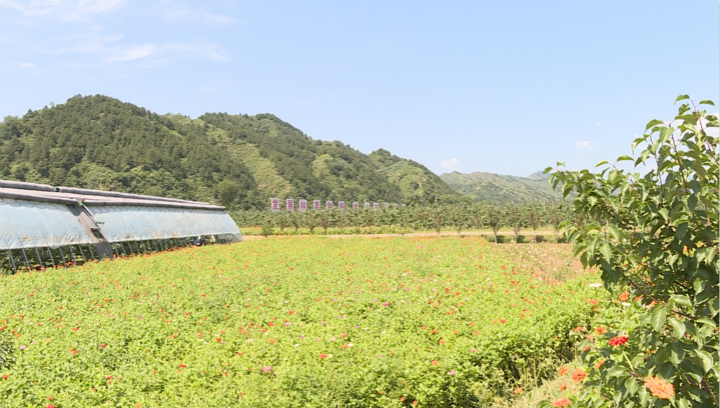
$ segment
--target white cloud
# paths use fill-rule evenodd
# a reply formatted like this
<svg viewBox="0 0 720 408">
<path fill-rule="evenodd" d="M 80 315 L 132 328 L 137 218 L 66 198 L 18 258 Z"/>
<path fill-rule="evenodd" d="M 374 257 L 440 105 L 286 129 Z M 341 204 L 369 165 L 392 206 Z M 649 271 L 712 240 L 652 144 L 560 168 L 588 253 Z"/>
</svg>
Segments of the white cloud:
<svg viewBox="0 0 720 408">
<path fill-rule="evenodd" d="M 449 171 L 455 171 L 459 169 L 460 167 L 460 162 L 459 160 L 455 158 L 450 158 L 452 159 L 444 160 L 440 163 L 440 167 Z"/>
<path fill-rule="evenodd" d="M 32 0 L 28 1 L 0 0 L 0 8 L 4 8 L 15 9 L 25 16 L 30 17 L 47 16 L 56 20 L 70 21 L 83 20 L 93 16 L 111 11 L 119 8 L 123 5 L 123 0 Z"/>
<path fill-rule="evenodd" d="M 16 65 L 26 68 L 35 68 L 36 66 L 35 64 L 23 62 L 15 62 Z"/>
<path fill-rule="evenodd" d="M 218 61 L 226 61 L 231 57 L 221 45 L 213 43 L 167 43 L 162 45 L 148 44 L 138 45 L 126 47 L 114 47 L 105 51 L 111 55 L 105 61 L 109 63 L 114 63 L 125 62 L 153 57 L 162 57 L 166 62 L 167 59 L 190 58 L 208 59 Z"/>
<path fill-rule="evenodd" d="M 215 25 L 226 25 L 235 23 L 236 20 L 232 17 L 227 15 L 208 13 L 203 14 L 203 21 Z"/>
<path fill-rule="evenodd" d="M 151 44 L 136 46 L 124 49 L 120 49 L 114 52 L 112 56 L 108 60 L 108 62 L 121 62 L 134 60 L 150 56 L 158 52 L 159 48 Z"/>
<path fill-rule="evenodd" d="M 576 141 L 574 144 L 575 147 L 581 149 L 594 150 L 594 141 L 589 140 L 586 140 L 582 141 Z"/>
</svg>

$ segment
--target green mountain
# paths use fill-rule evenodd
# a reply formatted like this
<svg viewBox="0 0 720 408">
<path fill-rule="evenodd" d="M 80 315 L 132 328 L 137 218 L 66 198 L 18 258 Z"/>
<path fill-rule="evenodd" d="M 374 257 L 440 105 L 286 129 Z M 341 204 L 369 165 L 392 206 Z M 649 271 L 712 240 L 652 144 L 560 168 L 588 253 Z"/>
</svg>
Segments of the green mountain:
<svg viewBox="0 0 720 408">
<path fill-rule="evenodd" d="M 505 175 L 500 175 L 483 172 L 476 172 L 468 174 L 463 174 L 456 172 L 441 174 L 440 178 L 457 191 L 472 198 L 477 201 L 486 201 L 499 203 L 540 201 L 547 200 L 553 202 L 562 198 L 562 194 L 559 190 L 555 192 L 549 183 L 547 175 L 540 172 L 532 173 L 528 178 Z"/>
<path fill-rule="evenodd" d="M 250 116 L 207 113 L 196 119 L 174 114 L 159 115 L 138 106 L 105 96 L 84 96 L 77 95 L 63 104 L 34 111 L 30 109 L 23 117 L 6 117 L 0 125 L 0 178 L 24 181 L 165 196 L 220 203 L 241 208 L 266 208 L 269 197 L 356 201 L 379 201 L 405 203 L 434 200 L 436 196 L 459 197 L 457 193 L 424 166 L 380 150 L 367 155 L 337 141 L 329 142 L 312 139 L 291 125 L 270 114 Z"/>
</svg>

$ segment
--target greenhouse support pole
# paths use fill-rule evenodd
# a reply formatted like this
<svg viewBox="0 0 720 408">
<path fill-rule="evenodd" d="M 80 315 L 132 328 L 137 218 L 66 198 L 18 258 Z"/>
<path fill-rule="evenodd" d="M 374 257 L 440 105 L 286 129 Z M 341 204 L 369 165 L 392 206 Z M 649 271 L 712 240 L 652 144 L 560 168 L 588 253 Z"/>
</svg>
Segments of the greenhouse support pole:
<svg viewBox="0 0 720 408">
<path fill-rule="evenodd" d="M 41 268 L 43 267 L 42 257 L 41 259 L 40 253 L 37 247 L 33 248 L 35 249 L 36 255 L 38 259 L 40 269 Z"/>
<path fill-rule="evenodd" d="M 13 258 L 12 254 L 12 250 L 8 249 L 9 258 L 12 266 L 13 268 L 13 272 L 14 274 L 18 272 L 17 271 L 16 265 Z"/>
<path fill-rule="evenodd" d="M 68 247 L 70 251 L 71 256 L 73 263 L 74 266 L 77 266 L 77 262 L 75 258 L 73 248 L 72 250 L 72 245 L 69 245 Z"/>
<path fill-rule="evenodd" d="M 48 247 L 47 248 L 50 258 L 52 265 L 55 266 L 56 264 L 54 260 L 54 258 L 52 254 L 51 249 L 52 248 Z"/>
<path fill-rule="evenodd" d="M 21 251 L 23 255 L 26 265 L 28 269 L 29 270 L 30 270 L 30 266 L 25 250 L 24 252 L 24 248 L 21 248 Z"/>
<path fill-rule="evenodd" d="M 58 247 L 58 249 L 60 253 L 62 261 L 63 267 L 67 268 L 67 262 L 64 256 L 64 254 L 61 247 Z"/>
</svg>

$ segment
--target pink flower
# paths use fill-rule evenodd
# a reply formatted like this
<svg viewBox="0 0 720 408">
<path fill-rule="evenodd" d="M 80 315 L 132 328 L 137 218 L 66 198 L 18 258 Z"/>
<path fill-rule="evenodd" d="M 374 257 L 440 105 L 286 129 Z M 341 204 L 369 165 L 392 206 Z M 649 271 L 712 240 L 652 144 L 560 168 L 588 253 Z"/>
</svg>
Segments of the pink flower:
<svg viewBox="0 0 720 408">
<path fill-rule="evenodd" d="M 272 367 L 270 366 L 264 366 L 263 369 L 264 372 L 268 372 L 272 371 Z"/>
<path fill-rule="evenodd" d="M 452 370 L 454 371 L 451 371 L 447 374 L 451 376 L 452 376 L 456 375 L 456 371 Z"/>
</svg>

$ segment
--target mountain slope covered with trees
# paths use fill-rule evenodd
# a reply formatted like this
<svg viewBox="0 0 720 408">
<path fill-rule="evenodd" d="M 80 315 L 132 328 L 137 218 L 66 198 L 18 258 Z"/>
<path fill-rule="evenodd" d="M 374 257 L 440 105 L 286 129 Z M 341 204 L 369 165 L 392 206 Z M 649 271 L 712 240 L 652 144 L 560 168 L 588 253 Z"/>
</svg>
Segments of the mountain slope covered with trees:
<svg viewBox="0 0 720 408">
<path fill-rule="evenodd" d="M 508 203 L 518 203 L 536 201 L 554 202 L 561 199 L 562 195 L 560 191 L 555 192 L 550 185 L 546 176 L 540 172 L 534 173 L 527 177 L 520 177 L 482 172 L 477 172 L 466 174 L 454 172 L 440 175 L 440 178 L 455 190 L 472 198 L 476 201 L 484 201 L 503 204 Z"/>
<path fill-rule="evenodd" d="M 237 208 L 265 208 L 270 197 L 306 199 L 416 203 L 456 199 L 459 195 L 437 176 L 418 163 L 400 158 L 382 150 L 366 155 L 340 142 L 315 140 L 270 113 L 251 116 L 209 112 L 195 119 L 180 115 L 160 115 L 135 105 L 104 96 L 82 96 L 78 95 L 59 105 L 28 112 L 21 117 L 6 117 L 0 125 L 0 178 L 32 182 L 129 192 L 214 202 Z"/>
</svg>

